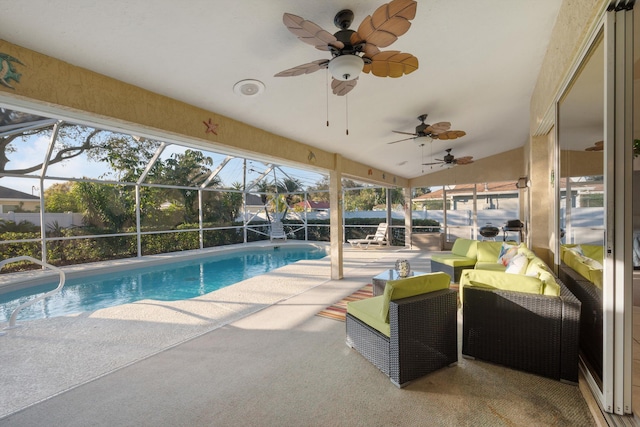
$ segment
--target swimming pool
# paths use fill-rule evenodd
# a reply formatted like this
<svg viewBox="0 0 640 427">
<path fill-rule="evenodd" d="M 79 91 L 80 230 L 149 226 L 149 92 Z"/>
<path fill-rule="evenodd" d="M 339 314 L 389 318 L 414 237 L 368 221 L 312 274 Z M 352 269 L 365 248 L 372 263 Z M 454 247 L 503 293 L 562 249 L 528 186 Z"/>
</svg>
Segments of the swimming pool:
<svg viewBox="0 0 640 427">
<path fill-rule="evenodd" d="M 17 319 L 21 320 L 53 317 L 94 310 L 133 302 L 145 299 L 172 301 L 194 298 L 301 260 L 310 260 L 324 258 L 327 254 L 325 248 L 309 245 L 246 249 L 241 251 L 224 252 L 209 256 L 188 260 L 96 275 L 68 279 L 63 289 L 58 293 L 21 311 Z M 12 311 L 19 305 L 57 287 L 57 278 L 55 282 L 0 294 L 0 321 L 8 321 Z"/>
</svg>

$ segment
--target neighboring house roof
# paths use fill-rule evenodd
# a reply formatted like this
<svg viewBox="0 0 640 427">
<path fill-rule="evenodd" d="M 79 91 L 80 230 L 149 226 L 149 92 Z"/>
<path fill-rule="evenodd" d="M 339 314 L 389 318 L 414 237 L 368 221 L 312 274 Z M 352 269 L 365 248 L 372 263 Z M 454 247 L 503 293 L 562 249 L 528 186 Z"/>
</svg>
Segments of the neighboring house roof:
<svg viewBox="0 0 640 427">
<path fill-rule="evenodd" d="M 247 195 L 246 193 L 246 205 L 249 206 L 264 206 L 265 204 L 262 200 L 260 196 L 260 195 L 248 193 Z"/>
<path fill-rule="evenodd" d="M 503 182 L 478 183 L 476 189 L 477 194 L 480 195 L 488 193 L 495 194 L 514 194 L 518 192 L 515 181 L 501 181 Z M 459 184 L 452 188 L 447 188 L 447 195 L 450 196 L 469 195 L 473 194 L 473 188 L 474 184 Z M 443 191 L 441 187 L 439 189 L 412 199 L 413 201 L 417 201 L 435 199 L 442 199 L 443 195 Z"/>
<path fill-rule="evenodd" d="M 302 201 L 295 204 L 294 203 L 294 207 L 298 207 L 307 209 L 322 210 L 326 210 L 330 209 L 330 204 L 329 202 L 321 201 L 312 201 L 308 200 L 306 201 Z"/>
<path fill-rule="evenodd" d="M 40 198 L 36 196 L 6 187 L 0 186 L 0 200 L 6 200 L 29 201 L 38 201 Z"/>
</svg>

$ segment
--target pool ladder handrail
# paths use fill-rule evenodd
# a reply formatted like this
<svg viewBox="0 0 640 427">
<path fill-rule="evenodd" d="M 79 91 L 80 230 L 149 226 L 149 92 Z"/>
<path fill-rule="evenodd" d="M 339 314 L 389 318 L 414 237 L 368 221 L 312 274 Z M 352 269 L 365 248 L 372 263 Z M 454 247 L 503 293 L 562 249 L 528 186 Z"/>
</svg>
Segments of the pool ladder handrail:
<svg viewBox="0 0 640 427">
<path fill-rule="evenodd" d="M 14 309 L 10 317 L 9 326 L 3 328 L 6 330 L 16 328 L 16 321 L 18 313 L 23 309 L 59 292 L 63 287 L 65 283 L 65 273 L 59 268 L 47 263 L 29 256 L 20 256 L 0 261 L 0 270 L 6 265 L 12 263 L 23 261 L 30 261 L 50 269 L 59 273 L 60 278 L 58 286 L 54 289 L 32 300 L 25 302 Z M 4 335 L 4 333 L 0 333 L 0 335 Z"/>
</svg>

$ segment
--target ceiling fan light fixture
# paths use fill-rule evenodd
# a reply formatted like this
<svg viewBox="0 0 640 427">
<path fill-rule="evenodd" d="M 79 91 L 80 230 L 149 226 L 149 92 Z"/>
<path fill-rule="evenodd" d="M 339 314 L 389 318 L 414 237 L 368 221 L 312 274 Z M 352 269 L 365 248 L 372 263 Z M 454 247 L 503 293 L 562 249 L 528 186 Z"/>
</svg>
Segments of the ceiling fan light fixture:
<svg viewBox="0 0 640 427">
<path fill-rule="evenodd" d="M 427 135 L 423 136 L 419 136 L 414 139 L 414 142 L 418 144 L 419 146 L 424 145 L 424 144 L 433 142 L 433 137 L 432 139 L 431 135 Z"/>
<path fill-rule="evenodd" d="M 332 58 L 328 65 L 329 70 L 334 79 L 342 81 L 349 81 L 357 78 L 362 70 L 364 65 L 364 61 L 360 56 L 352 54 L 346 54 Z"/>
</svg>

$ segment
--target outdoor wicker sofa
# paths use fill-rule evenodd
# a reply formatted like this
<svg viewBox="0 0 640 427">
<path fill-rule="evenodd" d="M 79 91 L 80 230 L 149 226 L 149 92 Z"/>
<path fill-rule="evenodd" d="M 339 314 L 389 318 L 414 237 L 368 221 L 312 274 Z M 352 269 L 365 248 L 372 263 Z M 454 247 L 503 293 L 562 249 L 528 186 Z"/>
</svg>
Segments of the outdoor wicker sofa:
<svg viewBox="0 0 640 427">
<path fill-rule="evenodd" d="M 403 387 L 409 382 L 436 370 L 457 363 L 458 359 L 457 344 L 457 292 L 448 288 L 450 277 L 442 272 L 433 274 L 386 282 L 385 294 L 362 301 L 349 303 L 346 318 L 346 344 L 357 351 L 390 378 L 392 383 L 399 387 Z M 437 277 L 442 284 L 437 290 L 395 300 L 391 295 L 394 283 L 424 280 L 425 276 Z M 367 323 L 368 317 L 352 309 L 360 303 L 367 305 L 381 305 L 385 297 L 392 298 L 388 302 L 388 335 Z M 354 312 L 361 317 L 355 317 Z"/>
<path fill-rule="evenodd" d="M 560 287 L 560 296 L 534 294 L 508 290 L 491 289 L 479 287 L 464 287 L 462 294 L 463 325 L 462 350 L 463 356 L 476 358 L 570 383 L 578 383 L 578 358 L 581 303 L 560 280 L 556 280 Z"/>
</svg>

